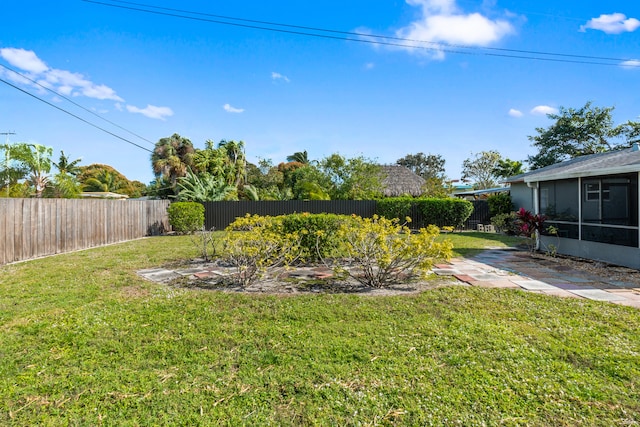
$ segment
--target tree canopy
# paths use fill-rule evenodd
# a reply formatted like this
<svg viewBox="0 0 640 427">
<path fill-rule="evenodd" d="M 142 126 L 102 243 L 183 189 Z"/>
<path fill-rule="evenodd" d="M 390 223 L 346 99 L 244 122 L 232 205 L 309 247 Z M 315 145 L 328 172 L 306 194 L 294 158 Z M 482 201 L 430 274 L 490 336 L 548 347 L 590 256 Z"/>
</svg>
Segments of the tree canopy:
<svg viewBox="0 0 640 427">
<path fill-rule="evenodd" d="M 464 160 L 463 165 L 462 178 L 474 180 L 474 189 L 485 189 L 494 187 L 497 185 L 498 177 L 496 174 L 496 170 L 502 157 L 498 152 L 493 150 L 491 151 L 483 151 L 470 158 Z"/>
<path fill-rule="evenodd" d="M 547 128 L 536 128 L 537 134 L 528 137 L 534 147 L 538 149 L 538 153 L 528 157 L 527 161 L 532 169 L 536 169 L 547 166 L 579 156 L 598 153 L 627 147 L 640 138 L 640 123 L 631 121 L 615 126 L 612 114 L 614 107 L 602 107 L 592 106 L 592 102 L 587 102 L 584 106 L 578 109 L 560 107 L 558 114 L 548 114 L 547 117 L 556 121 Z"/>
</svg>

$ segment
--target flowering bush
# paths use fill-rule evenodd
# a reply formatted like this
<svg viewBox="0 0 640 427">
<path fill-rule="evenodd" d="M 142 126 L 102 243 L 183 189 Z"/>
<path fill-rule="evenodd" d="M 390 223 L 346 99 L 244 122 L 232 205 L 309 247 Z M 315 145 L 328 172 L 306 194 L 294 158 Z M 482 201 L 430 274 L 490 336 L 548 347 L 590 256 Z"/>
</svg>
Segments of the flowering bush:
<svg viewBox="0 0 640 427">
<path fill-rule="evenodd" d="M 449 240 L 441 242 L 434 241 L 439 234 L 439 228 L 433 225 L 420 229 L 418 233 L 412 233 L 407 226 L 400 225 L 398 219 L 389 220 L 383 217 L 363 218 L 354 215 L 352 223 L 343 223 L 337 233 L 340 240 L 349 259 L 355 264 L 356 268 L 347 270 L 340 266 L 335 267 L 337 273 L 345 273 L 361 283 L 372 287 L 381 287 L 419 276 L 427 275 L 435 260 L 451 258 L 452 253 L 452 244 Z"/>
<path fill-rule="evenodd" d="M 236 271 L 234 280 L 242 286 L 248 286 L 269 270 L 283 268 L 296 260 L 300 254 L 300 239 L 297 233 L 281 233 L 281 219 L 267 216 L 261 217 L 256 215 L 243 217 L 238 219 L 227 227 L 226 232 L 222 240 L 223 251 L 225 260 L 235 267 Z"/>
</svg>

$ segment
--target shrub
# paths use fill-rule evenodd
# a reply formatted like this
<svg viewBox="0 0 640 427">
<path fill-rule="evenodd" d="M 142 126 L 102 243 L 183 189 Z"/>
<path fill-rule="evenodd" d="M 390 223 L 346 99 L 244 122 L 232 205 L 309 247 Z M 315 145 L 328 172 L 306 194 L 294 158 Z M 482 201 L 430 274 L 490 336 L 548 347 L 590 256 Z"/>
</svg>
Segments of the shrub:
<svg viewBox="0 0 640 427">
<path fill-rule="evenodd" d="M 499 214 L 491 217 L 491 222 L 494 226 L 498 232 L 504 233 L 508 235 L 518 235 L 520 231 L 519 224 L 518 226 L 517 221 L 516 212 L 512 212 Z"/>
<path fill-rule="evenodd" d="M 494 194 L 487 198 L 490 214 L 493 217 L 497 215 L 504 214 L 508 214 L 513 211 L 513 204 L 511 198 L 509 194 Z"/>
<path fill-rule="evenodd" d="M 474 207 L 472 203 L 466 200 L 450 198 L 446 199 L 429 198 L 427 199 L 417 199 L 416 202 L 423 215 L 425 223 L 435 225 L 439 227 L 450 226 L 457 228 L 462 227 L 466 220 L 472 215 Z"/>
<path fill-rule="evenodd" d="M 397 219 L 405 218 L 410 215 L 412 206 L 416 203 L 416 199 L 409 197 L 394 197 L 392 198 L 385 198 L 378 201 L 377 206 L 376 213 L 380 216 L 390 219 L 399 218 Z"/>
<path fill-rule="evenodd" d="M 452 254 L 452 244 L 449 240 L 439 243 L 435 241 L 440 229 L 434 226 L 420 229 L 418 233 L 413 233 L 405 226 L 400 225 L 398 219 L 390 220 L 376 215 L 372 218 L 354 217 L 352 223 L 344 223 L 339 227 L 338 235 L 347 255 L 355 265 L 355 269 L 345 269 L 339 265 L 335 269 L 338 274 L 345 273 L 361 283 L 372 287 L 383 287 L 390 284 L 411 279 L 417 276 L 426 276 L 436 259 L 449 259 Z"/>
<path fill-rule="evenodd" d="M 264 274 L 277 268 L 285 267 L 299 258 L 300 249 L 298 233 L 282 233 L 281 228 L 281 219 L 267 216 L 262 217 L 255 215 L 240 218 L 228 226 L 222 240 L 223 252 L 225 260 L 237 269 L 233 279 L 243 287 L 248 286 Z M 239 229 L 246 231 L 235 231 Z"/>
<path fill-rule="evenodd" d="M 534 215 L 529 211 L 521 207 L 516 213 L 516 223 L 519 228 L 519 234 L 526 237 L 529 243 L 529 247 L 531 251 L 535 251 L 537 245 L 539 236 L 544 230 L 544 223 L 546 219 L 546 215 L 538 214 Z"/>
<path fill-rule="evenodd" d="M 205 209 L 202 204 L 195 202 L 175 202 L 170 204 L 167 210 L 170 224 L 175 232 L 182 233 L 192 233 L 203 228 L 204 226 L 205 214 Z"/>
<path fill-rule="evenodd" d="M 336 233 L 343 222 L 351 220 L 350 216 L 331 214 L 317 214 L 301 213 L 299 214 L 292 214 L 280 217 L 283 233 L 288 234 L 297 233 L 300 238 L 301 254 L 301 259 L 308 261 L 318 261 L 324 258 L 337 255 L 337 250 L 339 246 L 339 241 Z"/>
</svg>

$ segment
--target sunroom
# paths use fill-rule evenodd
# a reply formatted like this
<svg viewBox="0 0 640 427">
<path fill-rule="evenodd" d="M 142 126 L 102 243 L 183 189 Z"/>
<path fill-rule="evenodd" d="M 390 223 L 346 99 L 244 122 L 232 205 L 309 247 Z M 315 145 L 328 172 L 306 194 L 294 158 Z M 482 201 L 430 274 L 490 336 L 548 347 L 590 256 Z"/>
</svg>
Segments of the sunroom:
<svg viewBox="0 0 640 427">
<path fill-rule="evenodd" d="M 522 207 L 547 216 L 545 227 L 553 226 L 557 234 L 546 234 L 541 237 L 542 249 L 551 245 L 557 249 L 558 253 L 582 257 L 640 269 L 639 189 L 638 184 L 640 169 L 640 150 L 635 146 L 628 149 L 580 157 L 509 179 L 512 197 L 516 208 Z"/>
</svg>

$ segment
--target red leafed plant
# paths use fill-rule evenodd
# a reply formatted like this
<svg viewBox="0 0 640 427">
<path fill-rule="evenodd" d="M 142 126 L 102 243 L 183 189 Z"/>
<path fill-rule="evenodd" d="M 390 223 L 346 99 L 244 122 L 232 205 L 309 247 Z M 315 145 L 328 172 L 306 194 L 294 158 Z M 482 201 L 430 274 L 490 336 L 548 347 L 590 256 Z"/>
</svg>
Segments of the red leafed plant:
<svg viewBox="0 0 640 427">
<path fill-rule="evenodd" d="M 517 218 L 517 222 L 520 230 L 520 234 L 528 238 L 533 238 L 537 232 L 538 236 L 544 229 L 544 223 L 547 218 L 545 215 L 539 214 L 534 215 L 529 211 L 521 207 L 516 214 Z"/>
</svg>

